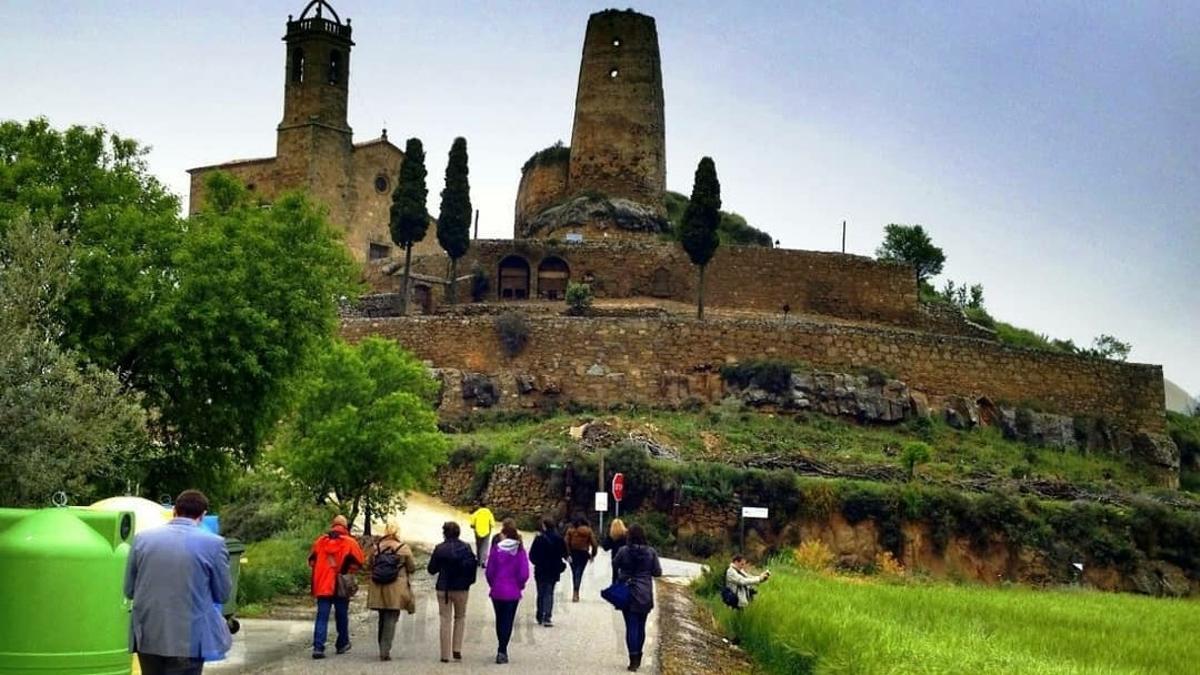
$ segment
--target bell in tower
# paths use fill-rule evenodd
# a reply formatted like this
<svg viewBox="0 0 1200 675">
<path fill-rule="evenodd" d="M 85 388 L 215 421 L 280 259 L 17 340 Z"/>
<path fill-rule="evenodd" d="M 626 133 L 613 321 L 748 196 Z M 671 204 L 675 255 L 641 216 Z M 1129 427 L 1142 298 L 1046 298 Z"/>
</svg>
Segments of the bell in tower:
<svg viewBox="0 0 1200 675">
<path fill-rule="evenodd" d="M 315 126 L 350 135 L 351 130 L 347 122 L 347 107 L 350 51 L 352 47 L 350 19 L 343 22 L 330 4 L 324 0 L 313 0 L 306 5 L 298 20 L 289 15 L 284 40 L 287 46 L 287 57 L 283 119 L 278 127 L 282 146 L 284 131 L 300 127 Z"/>
</svg>

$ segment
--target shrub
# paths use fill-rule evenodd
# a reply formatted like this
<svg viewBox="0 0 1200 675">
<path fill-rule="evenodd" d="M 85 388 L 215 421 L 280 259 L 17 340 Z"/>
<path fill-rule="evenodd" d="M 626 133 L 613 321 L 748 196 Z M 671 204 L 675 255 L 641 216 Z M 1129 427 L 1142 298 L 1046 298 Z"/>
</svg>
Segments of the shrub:
<svg viewBox="0 0 1200 675">
<path fill-rule="evenodd" d="M 730 385 L 744 390 L 752 386 L 760 388 L 772 394 L 781 395 L 791 391 L 791 378 L 793 371 L 792 365 L 781 361 L 763 360 L 753 360 L 724 366 L 719 370 L 723 381 Z"/>
<path fill-rule="evenodd" d="M 238 587 L 238 604 L 263 603 L 279 595 L 297 595 L 305 593 L 309 587 L 311 571 L 307 563 L 307 558 L 312 540 L 293 536 L 266 540 L 248 545 L 240 572 Z"/>
<path fill-rule="evenodd" d="M 686 551 L 695 557 L 704 559 L 713 556 L 724 548 L 722 542 L 716 537 L 707 533 L 701 532 L 696 532 L 684 537 L 680 538 L 679 545 Z"/>
<path fill-rule="evenodd" d="M 874 560 L 874 572 L 879 575 L 890 578 L 899 578 L 905 576 L 906 571 L 904 567 L 893 555 L 890 551 L 882 551 L 877 554 Z"/>
<path fill-rule="evenodd" d="M 589 313 L 593 304 L 594 296 L 593 290 L 589 284 L 570 282 L 565 295 L 566 302 L 568 306 L 568 313 L 574 316 L 583 316 Z"/>
<path fill-rule="evenodd" d="M 833 569 L 835 561 L 835 556 L 825 544 L 819 540 L 808 540 L 793 550 L 793 563 L 799 568 L 819 572 L 827 572 Z"/>
<path fill-rule="evenodd" d="M 673 547 L 676 542 L 670 527 L 670 523 L 666 514 L 660 511 L 639 512 L 632 521 L 642 526 L 645 531 L 648 542 L 651 546 L 661 550 Z"/>
<path fill-rule="evenodd" d="M 517 312 L 509 311 L 498 316 L 495 321 L 495 326 L 503 351 L 510 357 L 514 357 L 523 351 L 529 340 L 530 328 L 528 321 L 524 314 Z"/>
<path fill-rule="evenodd" d="M 900 460 L 907 473 L 910 480 L 914 478 L 916 467 L 921 464 L 929 462 L 931 458 L 931 450 L 930 446 L 923 442 L 915 441 L 904 444 L 900 454 Z"/>
</svg>

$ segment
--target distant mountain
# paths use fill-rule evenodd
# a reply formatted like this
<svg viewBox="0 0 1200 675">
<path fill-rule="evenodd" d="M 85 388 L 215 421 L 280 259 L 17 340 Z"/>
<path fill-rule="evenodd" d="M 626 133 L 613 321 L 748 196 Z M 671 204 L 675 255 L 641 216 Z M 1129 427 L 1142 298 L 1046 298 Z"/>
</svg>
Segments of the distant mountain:
<svg viewBox="0 0 1200 675">
<path fill-rule="evenodd" d="M 1197 401 L 1183 389 L 1168 379 L 1164 378 L 1165 400 L 1165 404 L 1167 409 L 1172 411 L 1189 414 L 1196 408 Z"/>
</svg>

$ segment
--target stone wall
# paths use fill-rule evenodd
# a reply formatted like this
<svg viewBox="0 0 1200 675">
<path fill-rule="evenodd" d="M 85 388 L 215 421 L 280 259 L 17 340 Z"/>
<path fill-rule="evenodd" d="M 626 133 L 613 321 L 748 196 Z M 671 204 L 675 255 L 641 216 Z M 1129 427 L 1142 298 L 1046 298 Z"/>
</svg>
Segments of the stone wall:
<svg viewBox="0 0 1200 675">
<path fill-rule="evenodd" d="M 523 236 L 523 224 L 552 205 L 563 200 L 567 194 L 568 161 L 565 157 L 562 161 L 534 161 L 523 171 L 519 185 L 515 210 L 515 237 Z"/>
<path fill-rule="evenodd" d="M 1160 366 L 1132 364 L 1017 348 L 982 340 L 865 326 L 757 320 L 718 320 L 611 318 L 529 317 L 529 341 L 524 351 L 510 358 L 500 348 L 494 317 L 426 317 L 344 320 L 341 333 L 351 341 L 374 335 L 392 338 L 438 367 L 488 375 L 497 385 L 499 407 L 525 406 L 552 392 L 555 398 L 599 406 L 628 401 L 652 406 L 677 404 L 690 399 L 715 400 L 726 393 L 717 372 L 722 364 L 758 358 L 798 361 L 836 372 L 868 366 L 882 369 L 934 403 L 956 395 L 1002 403 L 1025 402 L 1050 412 L 1102 417 L 1129 429 L 1161 433 L 1165 427 L 1163 383 Z"/>
<path fill-rule="evenodd" d="M 842 318 L 876 321 L 942 333 L 984 337 L 991 335 L 957 313 L 932 313 L 919 303 L 910 267 L 853 255 L 760 247 L 722 246 L 706 270 L 706 305 L 782 313 L 785 304 L 792 313 L 819 314 Z M 697 271 L 680 247 L 672 243 L 613 239 L 568 244 L 559 240 L 474 240 L 468 253 L 458 262 L 461 275 L 478 268 L 489 280 L 489 300 L 499 299 L 499 270 L 502 260 L 519 261 L 529 266 L 529 297 L 537 298 L 539 286 L 538 269 L 546 260 L 560 259 L 568 264 L 570 280 L 589 283 L 599 298 L 649 297 L 691 303 L 695 301 Z M 374 265 L 367 268 L 366 281 L 375 292 L 396 292 L 401 278 L 386 274 L 386 266 Z M 414 257 L 413 270 L 430 275 L 445 275 L 446 257 L 438 255 Z"/>
</svg>

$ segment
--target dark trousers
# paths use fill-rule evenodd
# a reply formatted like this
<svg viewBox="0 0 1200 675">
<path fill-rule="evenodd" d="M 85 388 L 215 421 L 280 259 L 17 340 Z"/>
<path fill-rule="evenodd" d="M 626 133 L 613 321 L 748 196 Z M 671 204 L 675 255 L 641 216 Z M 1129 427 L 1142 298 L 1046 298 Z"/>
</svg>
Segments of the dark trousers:
<svg viewBox="0 0 1200 675">
<path fill-rule="evenodd" d="M 314 629 L 313 642 L 313 650 L 320 653 L 324 653 L 328 627 L 328 621 L 331 607 L 335 615 L 336 636 L 335 649 L 344 649 L 350 645 L 348 614 L 349 599 L 343 598 L 323 597 L 317 599 L 317 611 Z"/>
<path fill-rule="evenodd" d="M 536 618 L 538 623 L 550 622 L 552 618 L 554 599 L 554 593 L 557 580 L 536 580 Z"/>
<path fill-rule="evenodd" d="M 570 552 L 570 564 L 572 575 L 573 589 L 575 593 L 579 592 L 584 572 L 590 557 L 588 551 L 582 551 L 574 550 Z"/>
<path fill-rule="evenodd" d="M 500 600 L 492 599 L 496 620 L 496 634 L 498 642 L 498 653 L 507 655 L 507 649 L 513 630 L 519 600 Z"/>
<path fill-rule="evenodd" d="M 162 656 L 151 654 L 138 653 L 138 659 L 141 672 L 145 675 L 201 675 L 204 663 L 201 658 L 175 657 Z"/>
<path fill-rule="evenodd" d="M 489 536 L 480 537 L 476 535 L 475 539 L 476 543 L 476 557 L 481 567 L 485 567 L 490 549 L 489 548 Z"/>
<path fill-rule="evenodd" d="M 381 657 L 390 655 L 396 629 L 400 616 L 400 610 L 381 609 L 377 611 L 379 615 L 377 638 Z"/>
<path fill-rule="evenodd" d="M 648 614 L 633 612 L 627 610 L 623 612 L 626 631 L 626 644 L 630 655 L 641 655 L 646 637 L 646 625 Z"/>
</svg>

